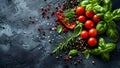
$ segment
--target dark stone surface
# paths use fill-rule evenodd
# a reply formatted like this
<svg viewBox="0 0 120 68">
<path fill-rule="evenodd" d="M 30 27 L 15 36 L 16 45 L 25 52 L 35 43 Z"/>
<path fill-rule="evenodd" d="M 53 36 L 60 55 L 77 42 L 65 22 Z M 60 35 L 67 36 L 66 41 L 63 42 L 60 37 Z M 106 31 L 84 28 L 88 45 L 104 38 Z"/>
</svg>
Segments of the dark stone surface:
<svg viewBox="0 0 120 68">
<path fill-rule="evenodd" d="M 113 53 L 112 52 L 111 61 L 109 62 L 104 62 L 100 59 L 96 57 L 92 57 L 92 55 L 89 60 L 87 60 L 83 58 L 83 62 L 76 66 L 72 64 L 66 63 L 62 61 L 57 61 L 55 58 L 55 56 L 51 56 L 49 55 L 55 46 L 57 44 L 61 41 L 59 36 L 57 32 L 48 30 L 50 24 L 49 23 L 54 20 L 54 17 L 49 20 L 43 19 L 41 15 L 40 14 L 40 8 L 46 6 L 46 3 L 52 3 L 52 7 L 56 7 L 55 6 L 57 3 L 57 1 L 61 1 L 62 2 L 64 0 L 47 0 L 47 2 L 44 2 L 44 0 L 0 0 L 0 68 L 120 68 L 120 46 L 120 42 L 117 43 L 117 47 Z M 120 4 L 119 6 L 120 1 L 118 0 L 114 0 L 113 3 L 113 9 L 120 8 Z M 45 29 L 45 36 L 38 32 L 37 29 L 39 26 Z M 35 24 L 32 24 L 29 19 L 29 15 L 30 16 L 35 20 Z M 92 59 L 93 60 L 95 60 L 95 65 L 91 64 Z M 48 40 L 51 39 L 53 40 L 52 44 L 49 43 Z M 118 29 L 120 33 L 120 28 L 119 26 L 120 24 L 118 24 Z M 52 25 L 50 26 L 54 26 L 56 25 Z M 55 9 L 53 8 L 52 8 L 53 10 Z"/>
</svg>

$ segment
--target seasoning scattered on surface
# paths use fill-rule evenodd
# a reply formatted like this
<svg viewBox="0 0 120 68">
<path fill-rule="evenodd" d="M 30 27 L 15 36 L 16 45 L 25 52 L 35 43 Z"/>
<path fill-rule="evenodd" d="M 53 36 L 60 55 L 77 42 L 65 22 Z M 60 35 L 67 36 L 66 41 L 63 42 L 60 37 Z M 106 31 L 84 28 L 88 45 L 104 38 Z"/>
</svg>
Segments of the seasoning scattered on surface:
<svg viewBox="0 0 120 68">
<path fill-rule="evenodd" d="M 92 64 L 95 64 L 95 61 L 92 61 Z"/>
</svg>

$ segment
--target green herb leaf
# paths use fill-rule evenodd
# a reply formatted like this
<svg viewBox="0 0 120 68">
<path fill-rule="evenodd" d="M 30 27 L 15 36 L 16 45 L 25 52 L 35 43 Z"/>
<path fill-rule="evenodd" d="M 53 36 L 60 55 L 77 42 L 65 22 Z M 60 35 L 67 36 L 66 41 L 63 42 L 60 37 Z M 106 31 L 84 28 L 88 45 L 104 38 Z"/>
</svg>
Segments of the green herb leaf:
<svg viewBox="0 0 120 68">
<path fill-rule="evenodd" d="M 93 11 L 96 13 L 103 12 L 101 13 L 105 12 L 105 8 L 103 8 L 103 7 L 99 5 L 96 5 L 93 7 Z"/>
<path fill-rule="evenodd" d="M 104 61 L 109 61 L 110 58 L 110 54 L 108 53 L 103 53 L 102 52 L 101 57 Z"/>
<path fill-rule="evenodd" d="M 114 42 L 117 42 L 119 38 L 119 34 L 117 30 L 112 28 L 109 28 L 106 33 L 109 39 Z"/>
<path fill-rule="evenodd" d="M 107 43 L 109 44 L 106 44 L 107 51 L 105 52 L 110 52 L 114 50 L 116 45 L 117 44 L 111 43 Z"/>
<path fill-rule="evenodd" d="M 103 48 L 100 47 L 90 50 L 90 54 L 94 55 L 98 56 L 96 55 L 100 55 L 102 49 Z"/>
<path fill-rule="evenodd" d="M 83 1 L 81 1 L 80 4 L 80 6 L 84 6 L 84 7 L 89 4 L 89 1 L 87 0 Z"/>
<path fill-rule="evenodd" d="M 105 12 L 104 19 L 107 23 L 108 22 L 112 21 L 114 16 L 113 16 L 112 12 L 108 11 L 106 14 Z"/>
<path fill-rule="evenodd" d="M 86 10 L 92 10 L 93 9 L 93 5 L 92 4 L 88 4 L 86 7 Z"/>
<path fill-rule="evenodd" d="M 55 48 L 52 52 L 52 54 L 53 54 L 59 51 L 60 50 L 64 50 L 62 49 L 68 48 L 68 44 L 72 43 L 75 38 L 75 36 L 74 35 L 70 35 L 69 37 L 68 35 L 68 39 L 66 36 L 63 41 L 63 42 L 58 45 L 59 46 Z"/>
<path fill-rule="evenodd" d="M 75 49 L 72 50 L 71 49 L 68 55 L 70 56 L 74 56 L 77 55 L 78 51 Z"/>
<path fill-rule="evenodd" d="M 75 18 L 75 10 L 73 9 L 69 9 L 65 11 L 64 12 L 65 17 L 66 16 L 64 20 L 68 22 L 69 23 L 71 23 Z"/>
<path fill-rule="evenodd" d="M 106 22 L 102 21 L 101 21 L 97 24 L 96 29 L 98 32 L 98 34 L 104 34 L 107 29 L 107 27 Z"/>
<path fill-rule="evenodd" d="M 104 39 L 105 38 L 100 38 L 99 41 L 98 45 L 102 48 L 105 48 L 106 43 Z"/>
<path fill-rule="evenodd" d="M 89 51 L 90 50 L 85 50 L 83 53 L 86 59 L 89 59 L 90 54 Z"/>
<path fill-rule="evenodd" d="M 62 25 L 58 25 L 57 27 L 58 33 L 61 33 L 62 31 Z"/>
<path fill-rule="evenodd" d="M 82 31 L 82 27 L 83 25 L 84 24 L 80 23 L 74 28 L 74 36 L 77 37 L 80 33 Z"/>
<path fill-rule="evenodd" d="M 116 20 L 120 20 L 120 9 L 117 9 L 113 11 L 113 15 L 114 15 L 113 19 Z"/>
</svg>

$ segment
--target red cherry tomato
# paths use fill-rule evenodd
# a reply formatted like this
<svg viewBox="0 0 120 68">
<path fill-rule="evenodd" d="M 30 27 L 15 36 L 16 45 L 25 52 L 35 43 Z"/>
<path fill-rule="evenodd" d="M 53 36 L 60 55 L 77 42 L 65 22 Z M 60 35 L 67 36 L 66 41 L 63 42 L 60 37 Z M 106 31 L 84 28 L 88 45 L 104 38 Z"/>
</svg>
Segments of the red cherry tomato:
<svg viewBox="0 0 120 68">
<path fill-rule="evenodd" d="M 86 17 L 91 18 L 94 16 L 94 12 L 91 10 L 87 11 L 86 12 Z"/>
<path fill-rule="evenodd" d="M 93 47 L 94 46 L 98 45 L 97 44 L 97 39 L 93 37 L 90 37 L 88 40 L 88 45 Z"/>
<path fill-rule="evenodd" d="M 94 28 L 93 28 L 88 31 L 90 32 L 88 32 L 90 37 L 94 37 L 97 36 L 97 30 Z"/>
<path fill-rule="evenodd" d="M 100 17 L 96 15 L 93 16 L 93 21 L 97 23 L 98 22 L 100 21 Z"/>
<path fill-rule="evenodd" d="M 83 6 L 78 6 L 76 9 L 76 13 L 77 15 L 81 15 L 84 14 L 84 13 L 85 10 Z"/>
<path fill-rule="evenodd" d="M 88 32 L 85 30 L 83 30 L 80 35 L 83 39 L 84 39 L 88 38 Z"/>
<path fill-rule="evenodd" d="M 85 16 L 82 15 L 78 17 L 78 21 L 81 22 L 85 22 L 86 21 Z"/>
<path fill-rule="evenodd" d="M 93 21 L 89 20 L 87 20 L 84 25 L 87 29 L 89 29 L 93 27 L 94 25 Z"/>
</svg>

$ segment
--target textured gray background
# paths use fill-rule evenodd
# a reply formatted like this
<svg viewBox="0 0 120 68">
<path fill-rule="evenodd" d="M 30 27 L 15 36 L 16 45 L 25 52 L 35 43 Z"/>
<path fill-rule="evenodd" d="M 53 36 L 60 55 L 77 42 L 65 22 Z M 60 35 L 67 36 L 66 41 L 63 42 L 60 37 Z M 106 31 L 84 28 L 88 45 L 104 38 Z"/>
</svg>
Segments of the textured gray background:
<svg viewBox="0 0 120 68">
<path fill-rule="evenodd" d="M 83 62 L 77 65 L 78 66 L 71 65 L 62 61 L 57 61 L 55 58 L 55 56 L 50 56 L 49 54 L 53 49 L 58 42 L 59 44 L 61 38 L 59 37 L 58 32 L 46 30 L 50 27 L 48 26 L 56 26 L 54 25 L 49 24 L 52 20 L 53 22 L 54 17 L 49 20 L 43 19 L 40 14 L 40 8 L 46 6 L 46 3 L 42 0 L 0 0 L 0 68 L 120 68 L 120 46 L 120 42 L 117 43 L 117 47 L 113 53 L 112 52 L 111 61 L 109 62 L 103 62 L 101 59 L 94 57 L 91 56 L 89 60 L 87 60 L 84 58 L 83 57 Z M 118 0 L 113 0 L 113 9 L 120 8 L 120 1 Z M 38 26 L 43 27 L 41 28 L 45 29 L 46 35 L 44 36 L 40 33 L 37 30 Z M 47 2 L 49 2 L 53 4 L 55 7 L 57 0 L 47 0 Z M 28 18 L 29 16 L 33 17 L 34 21 L 35 19 L 35 24 L 32 24 Z M 91 64 L 92 59 L 93 61 L 94 59 L 96 63 L 95 65 Z M 52 44 L 51 44 L 47 41 L 50 39 L 52 40 Z M 118 27 L 120 33 L 120 29 L 119 26 L 120 24 L 118 24 Z M 59 0 L 60 1 L 62 2 L 64 0 Z M 52 8 L 53 10 L 55 9 L 53 8 Z"/>
</svg>

